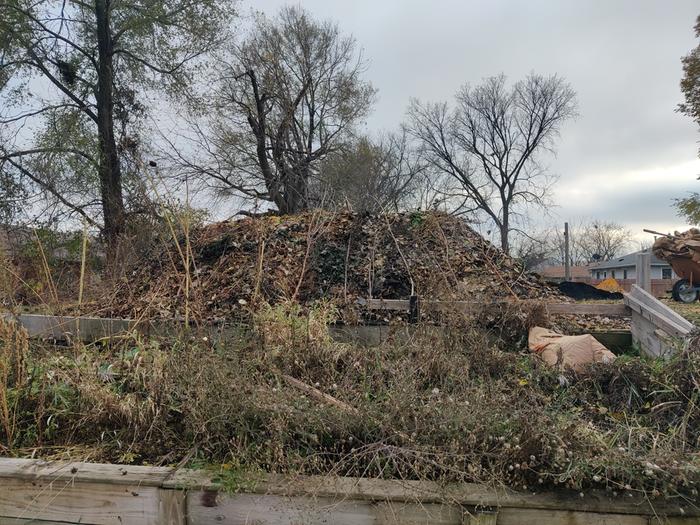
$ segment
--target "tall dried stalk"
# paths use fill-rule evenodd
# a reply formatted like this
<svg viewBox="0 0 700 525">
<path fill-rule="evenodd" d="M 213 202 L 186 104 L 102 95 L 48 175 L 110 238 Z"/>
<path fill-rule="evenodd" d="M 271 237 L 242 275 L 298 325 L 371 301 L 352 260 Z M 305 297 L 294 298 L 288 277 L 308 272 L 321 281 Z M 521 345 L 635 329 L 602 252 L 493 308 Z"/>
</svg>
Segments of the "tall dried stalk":
<svg viewBox="0 0 700 525">
<path fill-rule="evenodd" d="M 28 335 L 25 329 L 14 322 L 0 318 L 0 421 L 6 437 L 6 447 L 9 451 L 13 447 L 16 427 L 17 408 L 20 396 L 11 396 L 9 392 L 13 389 L 16 391 L 23 388 L 25 380 L 25 360 L 28 353 Z"/>
<path fill-rule="evenodd" d="M 254 291 L 252 297 L 253 304 L 257 301 L 259 295 L 260 289 L 263 273 L 264 264 L 265 242 L 264 237 L 259 244 L 258 265 L 256 276 Z"/>
<path fill-rule="evenodd" d="M 58 297 L 57 290 L 53 281 L 50 268 L 41 241 L 38 236 L 35 229 L 33 231 L 42 260 L 42 266 L 47 280 L 47 284 L 50 292 L 55 303 L 58 304 Z"/>
<path fill-rule="evenodd" d="M 84 291 L 84 286 L 87 254 L 88 238 L 87 222 L 84 222 L 83 235 L 81 258 L 80 280 L 79 283 L 78 306 L 78 312 L 80 316 L 82 304 Z"/>
<path fill-rule="evenodd" d="M 185 297 L 185 325 L 189 324 L 190 311 L 189 294 L 191 283 L 191 266 L 194 258 L 191 250 L 190 233 L 190 218 L 187 212 L 185 217 L 180 217 L 179 221 L 185 237 L 185 248 L 184 253 L 180 244 L 171 219 L 168 213 L 163 213 L 170 233 L 173 239 L 185 271 L 185 281 L 184 285 Z M 161 210 L 165 212 L 165 208 L 162 203 L 162 199 L 153 178 L 148 177 L 157 200 L 161 202 Z M 189 186 L 186 186 L 186 211 L 190 211 L 189 204 Z"/>
<path fill-rule="evenodd" d="M 411 296 L 416 295 L 415 286 L 411 271 L 410 265 L 405 257 L 397 238 L 396 237 L 393 232 L 389 218 L 386 214 L 382 214 L 382 215 L 386 222 L 387 228 L 392 238 L 397 250 L 406 269 L 409 279 L 411 287 Z"/>
<path fill-rule="evenodd" d="M 327 224 L 332 222 L 332 217 L 327 221 L 322 221 L 322 212 L 318 211 L 313 213 L 310 219 L 306 237 L 306 249 L 299 278 L 290 301 L 295 301 L 298 295 L 306 273 L 309 258 L 317 237 L 321 234 L 324 228 Z"/>
</svg>

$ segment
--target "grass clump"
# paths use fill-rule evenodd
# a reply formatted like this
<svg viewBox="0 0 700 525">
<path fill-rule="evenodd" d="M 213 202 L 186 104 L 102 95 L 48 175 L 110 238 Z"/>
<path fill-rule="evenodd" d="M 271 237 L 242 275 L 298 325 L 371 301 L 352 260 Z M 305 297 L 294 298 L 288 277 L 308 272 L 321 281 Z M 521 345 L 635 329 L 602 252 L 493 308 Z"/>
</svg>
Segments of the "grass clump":
<svg viewBox="0 0 700 525">
<path fill-rule="evenodd" d="M 77 346 L 59 351 L 39 345 L 28 348 L 21 372 L 9 374 L 1 386 L 15 413 L 12 433 L 2 426 L 0 437 L 14 455 L 53 455 L 63 449 L 84 459 L 155 464 L 218 463 L 230 466 L 221 470 L 232 486 L 240 486 L 250 472 L 299 473 L 500 484 L 527 490 L 558 487 L 574 489 L 599 488 L 616 493 L 638 491 L 649 495 L 694 497 L 699 480 L 700 420 L 697 379 L 700 375 L 700 357 L 691 350 L 668 362 L 623 357 L 610 364 L 593 366 L 584 374 L 563 376 L 524 353 L 502 350 L 482 331 L 463 325 L 459 331 L 419 330 L 411 340 L 389 340 L 374 348 L 333 342 L 309 320 L 301 325 L 307 336 L 273 338 L 288 323 L 295 325 L 284 334 L 298 334 L 296 313 L 273 310 L 262 312 L 258 329 L 234 345 L 214 344 L 203 337 L 168 339 L 123 338 L 106 345 Z M 331 315 L 320 307 L 318 319 Z"/>
</svg>

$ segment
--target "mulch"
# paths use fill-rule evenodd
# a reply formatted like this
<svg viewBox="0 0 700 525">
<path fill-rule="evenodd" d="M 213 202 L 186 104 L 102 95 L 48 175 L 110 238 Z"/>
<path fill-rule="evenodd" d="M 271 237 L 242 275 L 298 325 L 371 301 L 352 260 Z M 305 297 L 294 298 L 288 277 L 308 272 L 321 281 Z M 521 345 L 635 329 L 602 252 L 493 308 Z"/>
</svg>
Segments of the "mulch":
<svg viewBox="0 0 700 525">
<path fill-rule="evenodd" d="M 338 307 L 340 320 L 347 323 L 367 322 L 377 313 L 368 311 L 361 305 L 366 298 L 406 299 L 415 294 L 424 299 L 481 301 L 488 302 L 505 299 L 549 299 L 561 301 L 564 296 L 538 276 L 524 271 L 522 265 L 479 235 L 463 219 L 436 212 L 418 212 L 381 215 L 315 211 L 289 216 L 250 217 L 208 225 L 189 233 L 190 283 L 186 282 L 187 239 L 178 239 L 179 249 L 173 242 L 156 246 L 101 300 L 102 312 L 124 317 L 183 318 L 186 312 L 190 318 L 204 321 L 247 317 L 256 305 L 292 301 L 308 307 L 318 301 L 330 301 Z M 387 321 L 388 312 L 383 312 L 381 321 Z M 391 313 L 392 320 L 405 314 Z"/>
</svg>

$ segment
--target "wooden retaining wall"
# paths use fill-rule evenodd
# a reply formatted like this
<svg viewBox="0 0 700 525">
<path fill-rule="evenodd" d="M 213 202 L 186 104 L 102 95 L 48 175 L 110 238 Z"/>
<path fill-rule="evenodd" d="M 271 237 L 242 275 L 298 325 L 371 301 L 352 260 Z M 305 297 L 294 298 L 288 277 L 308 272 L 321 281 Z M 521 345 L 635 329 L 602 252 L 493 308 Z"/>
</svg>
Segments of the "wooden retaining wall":
<svg viewBox="0 0 700 525">
<path fill-rule="evenodd" d="M 623 303 L 610 304 L 600 303 L 542 303 L 538 301 L 519 301 L 518 305 L 541 304 L 549 315 L 595 315 L 632 317 L 632 340 L 648 355 L 656 357 L 671 355 L 678 346 L 672 338 L 685 339 L 695 329 L 694 325 L 634 284 L 630 293 L 624 295 Z M 133 331 L 148 335 L 178 334 L 184 329 L 184 321 L 175 319 L 144 320 L 58 316 L 0 313 L 0 317 L 14 319 L 25 327 L 30 337 L 35 337 L 69 341 L 74 340 L 93 341 Z M 472 315 L 488 308 L 505 304 L 505 302 L 486 303 L 465 301 L 422 301 L 415 296 L 408 300 L 364 299 L 361 305 L 373 311 L 406 311 L 413 322 L 419 321 L 421 310 L 459 312 L 466 315 Z M 391 329 L 371 327 L 350 327 L 330 330 L 336 339 L 342 341 L 351 340 L 370 345 L 379 343 Z M 204 328 L 212 341 L 231 340 L 241 336 L 241 325 L 220 321 Z M 411 333 L 410 325 L 404 331 Z"/>
<path fill-rule="evenodd" d="M 352 478 L 300 477 L 295 478 L 274 476 L 246 481 L 244 492 L 225 492 L 207 472 L 172 468 L 79 463 L 60 463 L 26 459 L 0 459 L 0 525 L 53 525 L 64 524 L 107 525 L 243 525 L 308 525 L 431 524 L 452 525 L 465 524 L 496 525 L 641 525 L 664 524 L 675 525 L 700 523 L 700 509 L 695 502 L 681 500 L 667 501 L 651 501 L 623 494 L 613 498 L 604 492 L 539 494 L 498 490 L 475 484 L 444 486 L 429 482 L 376 480 Z"/>
</svg>

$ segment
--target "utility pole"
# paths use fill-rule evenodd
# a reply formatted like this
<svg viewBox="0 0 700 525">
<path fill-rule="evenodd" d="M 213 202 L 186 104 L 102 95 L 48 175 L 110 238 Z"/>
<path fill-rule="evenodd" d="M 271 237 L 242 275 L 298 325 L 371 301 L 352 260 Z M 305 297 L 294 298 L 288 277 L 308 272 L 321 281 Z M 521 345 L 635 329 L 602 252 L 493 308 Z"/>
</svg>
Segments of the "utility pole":
<svg viewBox="0 0 700 525">
<path fill-rule="evenodd" d="M 571 281 L 571 276 L 570 253 L 570 238 L 569 225 L 566 221 L 564 227 L 565 251 L 565 259 L 564 263 L 565 269 L 565 281 Z"/>
</svg>

